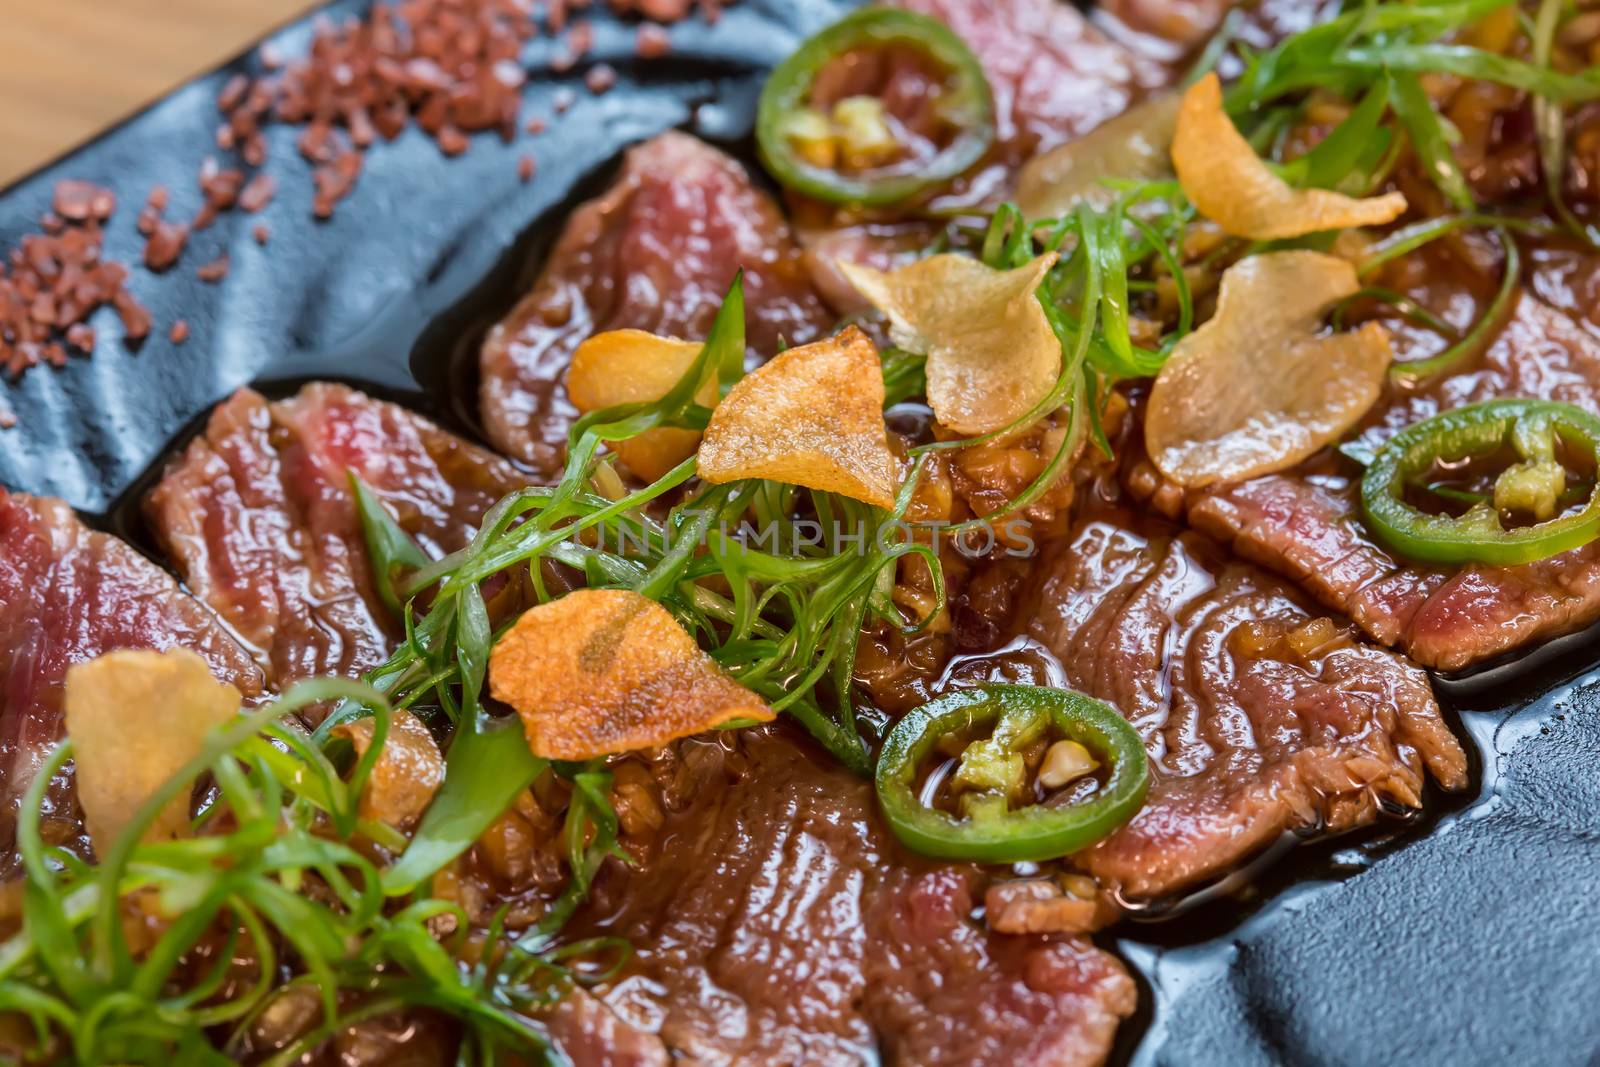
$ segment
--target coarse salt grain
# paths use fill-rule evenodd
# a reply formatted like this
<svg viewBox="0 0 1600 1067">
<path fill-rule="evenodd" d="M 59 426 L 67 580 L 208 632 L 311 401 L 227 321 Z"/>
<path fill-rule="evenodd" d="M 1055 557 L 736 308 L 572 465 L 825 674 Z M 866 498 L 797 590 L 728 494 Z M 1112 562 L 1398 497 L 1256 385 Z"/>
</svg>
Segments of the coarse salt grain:
<svg viewBox="0 0 1600 1067">
<path fill-rule="evenodd" d="M 0 266 L 0 371 L 15 379 L 41 363 L 59 367 L 67 363 L 68 347 L 87 356 L 95 347 L 95 331 L 84 321 L 98 308 L 109 303 L 117 311 L 129 339 L 136 340 L 148 334 L 148 312 L 124 287 L 129 273 L 123 265 L 103 258 L 103 223 L 115 210 L 116 199 L 111 191 L 85 181 L 63 180 L 53 190 L 51 230 L 23 237 Z"/>
</svg>

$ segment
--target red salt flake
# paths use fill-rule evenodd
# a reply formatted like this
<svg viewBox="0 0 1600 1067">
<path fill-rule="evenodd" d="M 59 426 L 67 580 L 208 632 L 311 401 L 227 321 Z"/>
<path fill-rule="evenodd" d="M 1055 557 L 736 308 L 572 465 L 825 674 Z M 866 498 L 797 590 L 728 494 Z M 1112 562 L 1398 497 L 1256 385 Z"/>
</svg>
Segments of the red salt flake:
<svg viewBox="0 0 1600 1067">
<path fill-rule="evenodd" d="M 418 57 L 407 61 L 403 65 L 404 74 L 410 87 L 416 90 L 431 91 L 439 91 L 449 89 L 452 84 L 452 78 L 438 63 L 428 57 Z"/>
<path fill-rule="evenodd" d="M 643 23 L 638 27 L 635 37 L 635 52 L 640 58 L 649 59 L 659 58 L 667 54 L 671 48 L 670 36 L 664 28 L 654 23 Z"/>
<path fill-rule="evenodd" d="M 436 139 L 440 149 L 446 156 L 456 156 L 465 152 L 470 145 L 468 138 L 459 128 L 453 125 L 447 124 L 439 130 Z"/>
<path fill-rule="evenodd" d="M 260 167 L 268 152 L 260 127 L 272 120 L 301 126 L 298 149 L 313 165 L 313 212 L 326 219 L 340 199 L 349 194 L 360 169 L 359 151 L 381 139 L 392 140 L 413 123 L 435 138 L 447 156 L 466 151 L 470 133 L 493 129 L 510 143 L 520 125 L 521 91 L 528 77 L 520 61 L 524 43 L 540 31 L 532 0 L 379 0 L 360 17 L 316 19 L 306 57 L 287 63 L 269 46 L 258 52 L 264 72 L 253 78 L 238 73 L 228 79 L 216 101 L 225 121 L 217 133 L 217 144 L 233 149 L 251 167 Z M 550 33 L 567 35 L 561 62 L 570 65 L 593 50 L 595 29 L 588 21 L 569 22 L 569 12 L 593 6 L 592 0 L 545 0 L 544 23 Z M 695 7 L 691 0 L 608 0 L 616 12 L 676 20 Z M 210 189 L 196 226 L 205 225 L 243 193 Z M 639 30 L 641 54 L 659 54 L 667 43 L 658 26 Z M 604 93 L 617 78 L 607 67 L 589 73 L 590 90 Z M 545 123 L 535 119 L 525 126 L 529 133 L 542 132 Z M 569 89 L 557 107 L 564 112 L 574 101 Z M 708 12 L 719 5 L 700 0 L 700 7 Z"/>
<path fill-rule="evenodd" d="M 298 139 L 298 147 L 303 157 L 312 162 L 323 162 L 327 157 L 327 151 L 331 134 L 331 127 L 325 122 L 320 121 L 309 124 Z"/>
<path fill-rule="evenodd" d="M 525 127 L 525 132 L 531 135 L 535 135 L 542 134 L 547 129 L 546 124 L 542 118 L 534 117 L 528 121 Z"/>
<path fill-rule="evenodd" d="M 361 168 L 362 154 L 351 149 L 336 157 L 332 162 L 315 168 L 313 175 L 315 189 L 313 208 L 316 217 L 324 219 L 331 217 L 335 204 L 349 193 Z"/>
<path fill-rule="evenodd" d="M 196 275 L 201 281 L 212 284 L 219 282 L 227 276 L 230 268 L 230 261 L 227 254 L 223 253 L 213 260 L 200 266 L 196 270 Z"/>
<path fill-rule="evenodd" d="M 442 94 L 432 94 L 416 113 L 415 120 L 418 126 L 431 136 L 437 137 L 448 121 L 450 110 L 450 99 Z"/>
<path fill-rule="evenodd" d="M 17 418 L 13 412 L 7 408 L 0 407 L 0 430 L 10 430 L 18 425 Z"/>
<path fill-rule="evenodd" d="M 255 175 L 244 187 L 239 194 L 238 201 L 240 208 L 249 213 L 256 213 L 263 209 L 272 199 L 276 191 L 276 180 L 270 173 L 262 172 Z"/>
<path fill-rule="evenodd" d="M 597 95 L 607 92 L 615 85 L 618 77 L 616 70 L 608 64 L 600 63 L 589 69 L 585 76 L 585 84 L 590 91 Z"/>
<path fill-rule="evenodd" d="M 148 237 L 153 234 L 162 217 L 162 209 L 155 208 L 148 201 L 136 218 L 136 229 L 142 235 Z"/>
<path fill-rule="evenodd" d="M 187 340 L 190 334 L 190 328 L 186 320 L 180 318 L 174 321 L 169 331 L 169 339 L 173 345 L 181 345 Z"/>
<path fill-rule="evenodd" d="M 531 155 L 524 155 L 519 158 L 518 165 L 518 174 L 520 181 L 525 183 L 531 180 L 534 175 L 536 167 L 535 161 Z"/>
<path fill-rule="evenodd" d="M 171 267 L 180 258 L 190 234 L 190 227 L 183 223 L 157 220 L 144 247 L 143 259 L 145 266 L 152 271 L 161 272 Z"/>
<path fill-rule="evenodd" d="M 568 47 L 573 54 L 581 57 L 592 49 L 594 41 L 594 29 L 592 23 L 586 20 L 581 20 L 573 24 L 568 37 Z"/>
<path fill-rule="evenodd" d="M 62 368 L 69 360 L 69 349 L 87 356 L 95 348 L 96 332 L 84 321 L 96 308 L 109 303 L 117 309 L 129 338 L 136 339 L 148 331 L 147 313 L 124 287 L 129 273 L 122 264 L 102 259 L 103 223 L 115 209 L 116 199 L 109 191 L 87 182 L 62 182 L 56 187 L 52 212 L 42 222 L 45 232 L 26 235 L 5 257 L 9 269 L 0 266 L 0 369 L 14 378 L 41 364 Z"/>
<path fill-rule="evenodd" d="M 250 87 L 250 80 L 244 73 L 236 73 L 226 82 L 217 99 L 217 107 L 220 112 L 227 113 L 232 112 L 244 99 Z"/>
<path fill-rule="evenodd" d="M 65 219 L 52 211 L 44 214 L 39 221 L 40 228 L 47 234 L 54 235 L 62 233 L 66 227 Z"/>
<path fill-rule="evenodd" d="M 556 113 L 563 114 L 576 102 L 576 94 L 571 88 L 565 86 L 557 90 L 552 100 L 552 106 Z"/>
<path fill-rule="evenodd" d="M 117 315 L 122 321 L 122 330 L 131 340 L 138 341 L 150 336 L 150 313 L 143 304 L 133 298 L 133 294 L 124 289 L 112 299 L 111 306 L 117 309 Z"/>
<path fill-rule="evenodd" d="M 45 327 L 55 326 L 57 311 L 55 292 L 47 291 L 38 292 L 30 303 L 29 316 L 36 324 Z"/>
<path fill-rule="evenodd" d="M 260 167 L 266 161 L 266 144 L 264 138 L 258 133 L 253 133 L 246 141 L 241 151 L 242 157 L 247 164 L 253 167 Z"/>
<path fill-rule="evenodd" d="M 678 21 L 686 17 L 693 5 L 691 0 L 610 0 L 610 5 L 613 11 L 620 15 L 637 14 L 658 22 L 669 23 Z"/>
<path fill-rule="evenodd" d="M 93 218 L 103 221 L 111 215 L 115 206 L 115 198 L 113 192 L 86 181 L 65 179 L 57 182 L 53 192 L 52 208 L 55 214 L 64 219 L 80 222 Z"/>
<path fill-rule="evenodd" d="M 347 123 L 352 143 L 361 148 L 366 148 L 378 139 L 379 132 L 366 107 L 353 107 L 347 115 Z"/>
<path fill-rule="evenodd" d="M 208 155 L 200 167 L 199 184 L 206 203 L 216 212 L 227 210 L 234 205 L 244 184 L 245 176 L 241 170 L 219 167 L 215 160 Z"/>
<path fill-rule="evenodd" d="M 252 235 L 257 244 L 263 246 L 267 244 L 270 237 L 270 230 L 266 223 L 262 222 L 258 222 L 252 229 Z"/>
</svg>

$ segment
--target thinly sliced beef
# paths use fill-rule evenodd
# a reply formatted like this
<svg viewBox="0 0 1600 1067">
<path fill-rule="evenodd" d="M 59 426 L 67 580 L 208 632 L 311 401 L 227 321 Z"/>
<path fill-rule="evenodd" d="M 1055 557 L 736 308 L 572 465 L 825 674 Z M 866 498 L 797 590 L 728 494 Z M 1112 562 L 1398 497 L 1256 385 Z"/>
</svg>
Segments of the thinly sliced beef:
<svg viewBox="0 0 1600 1067">
<path fill-rule="evenodd" d="M 1181 67 L 1218 32 L 1228 14 L 1237 12 L 1229 32 L 1232 43 L 1259 51 L 1331 18 L 1341 9 L 1338 0 L 1259 0 L 1245 3 L 1238 0 L 1104 0 L 1094 6 L 1093 20 L 1113 38 L 1148 58 L 1165 63 L 1181 74 Z M 1222 64 L 1224 77 L 1234 74 L 1235 57 L 1225 56 Z"/>
<path fill-rule="evenodd" d="M 261 695 L 263 674 L 210 611 L 180 590 L 172 578 L 118 539 L 86 528 L 63 502 L 0 491 L 0 806 L 0 878 L 12 872 L 15 819 L 22 796 L 61 732 L 63 684 L 68 667 L 113 650 L 187 648 L 203 656 L 215 675 L 237 686 L 248 700 Z M 42 829 L 49 840 L 88 853 L 68 770 L 52 782 L 46 797 Z"/>
<path fill-rule="evenodd" d="M 700 1064 L 856 1064 L 879 1060 L 896 1064 L 1064 1065 L 1101 1063 L 1120 1020 L 1134 1009 L 1135 987 L 1120 963 L 1085 940 L 991 935 L 971 915 L 983 889 L 977 868 L 934 864 L 901 850 L 880 822 L 870 784 L 839 768 L 778 726 L 682 743 L 658 773 L 677 782 L 666 790 L 668 813 L 654 853 L 636 870 L 608 866 L 594 905 L 572 935 L 603 932 L 628 938 L 636 952 L 623 975 L 596 991 L 622 1020 L 659 1038 L 674 1054 Z"/>
<path fill-rule="evenodd" d="M 376 596 L 349 477 L 353 470 L 373 489 L 428 554 L 439 556 L 465 545 L 489 506 L 529 480 L 508 463 L 401 408 L 336 384 L 309 384 L 293 398 L 274 403 L 245 388 L 215 410 L 204 432 L 179 455 L 145 501 L 149 522 L 190 588 L 219 614 L 257 655 L 274 685 L 331 673 L 354 676 L 382 662 L 400 634 Z"/>
<path fill-rule="evenodd" d="M 583 339 L 602 330 L 631 327 L 694 340 L 704 336 L 737 270 L 743 268 L 751 354 L 768 358 L 782 344 L 812 341 L 833 322 L 810 285 L 789 228 L 770 197 L 755 187 L 745 169 L 727 155 L 686 134 L 669 132 L 629 150 L 620 176 L 608 192 L 573 212 L 535 287 L 490 334 L 481 354 L 481 407 L 489 438 L 501 450 L 551 476 L 562 464 L 567 431 L 576 413 L 566 396 L 563 380 L 572 352 Z"/>
<path fill-rule="evenodd" d="M 1441 719 L 1425 674 L 1391 653 L 1353 641 L 1333 620 L 1315 618 L 1282 582 L 1253 566 L 1230 559 L 1206 538 L 1151 520 L 1137 521 L 1119 509 L 1096 506 L 1043 568 L 1026 631 L 1058 656 L 1073 686 L 1116 705 L 1145 738 L 1156 778 L 1144 807 L 1128 825 L 1075 858 L 1087 871 L 1128 900 L 1157 900 L 1232 869 L 1286 832 L 1339 831 L 1372 821 L 1381 807 L 1416 808 L 1428 770 L 1445 789 L 1466 785 L 1466 756 Z"/>
<path fill-rule="evenodd" d="M 983 65 L 994 97 L 997 147 L 993 164 L 1002 168 L 992 179 L 974 178 L 973 185 L 998 195 L 1014 169 L 1030 157 L 1053 148 L 1122 113 L 1147 88 L 1165 78 L 1129 50 L 1106 37 L 1072 5 L 1055 0 L 895 0 L 893 5 L 941 19 L 963 39 Z"/>
<path fill-rule="evenodd" d="M 1326 457 L 1300 471 L 1264 477 L 1194 495 L 1184 505 L 1193 525 L 1233 545 L 1240 553 L 1291 578 L 1326 605 L 1349 615 L 1373 638 L 1399 648 L 1425 666 L 1453 671 L 1600 619 L 1600 545 L 1590 545 L 1541 562 L 1515 567 L 1470 566 L 1448 569 L 1399 561 L 1369 536 L 1360 519 L 1358 474 Z M 1481 360 L 1414 393 L 1393 396 L 1372 415 L 1359 441 L 1374 449 L 1401 427 L 1444 410 L 1497 397 L 1533 397 L 1562 400 L 1600 413 L 1600 333 L 1529 294 L 1521 295 L 1511 316 Z M 1563 259 L 1564 282 L 1542 272 L 1533 278 L 1534 291 L 1581 293 L 1600 271 L 1600 261 L 1590 260 L 1584 273 Z M 1148 492 L 1149 471 L 1134 464 L 1134 490 Z"/>
</svg>

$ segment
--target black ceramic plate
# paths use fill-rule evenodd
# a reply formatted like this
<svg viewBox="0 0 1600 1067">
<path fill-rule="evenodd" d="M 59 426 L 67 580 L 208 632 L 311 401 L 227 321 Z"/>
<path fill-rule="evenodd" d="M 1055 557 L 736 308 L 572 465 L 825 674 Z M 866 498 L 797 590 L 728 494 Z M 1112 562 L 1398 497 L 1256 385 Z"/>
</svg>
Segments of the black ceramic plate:
<svg viewBox="0 0 1600 1067">
<path fill-rule="evenodd" d="M 476 436 L 473 357 L 485 326 L 511 305 L 573 202 L 601 188 L 624 146 L 671 126 L 683 126 L 746 157 L 753 103 L 765 71 L 846 5 L 845 0 L 741 0 L 714 28 L 695 22 L 674 28 L 672 58 L 643 64 L 634 58 L 632 28 L 599 16 L 593 58 L 623 72 L 616 89 L 598 99 L 583 91 L 546 134 L 509 145 L 482 135 L 464 157 L 449 161 L 417 130 L 369 153 L 357 187 L 328 224 L 311 219 L 309 169 L 294 149 L 295 129 L 269 128 L 270 162 L 281 192 L 263 215 L 273 240 L 258 248 L 249 232 L 257 217 L 232 212 L 194 239 L 181 267 L 159 277 L 137 270 L 130 286 L 156 315 L 157 329 L 137 350 L 123 345 L 114 315 L 99 314 L 100 351 L 58 373 L 39 369 L 0 391 L 22 425 L 0 434 L 0 484 L 66 499 L 94 523 L 147 546 L 132 505 L 154 465 L 216 402 L 247 382 L 277 393 L 308 377 L 339 379 L 418 407 L 459 431 Z M 1242 891 L 1177 913 L 1121 924 L 1104 941 L 1143 976 L 1140 1014 L 1124 1026 L 1116 1059 L 1147 1064 L 1580 1064 L 1600 1059 L 1600 691 L 1584 673 L 1600 658 L 1600 643 L 1587 634 L 1475 679 L 1442 680 L 1440 691 L 1478 755 L 1473 797 L 1452 802 L 1433 793 L 1425 819 L 1286 850 Z M 122 205 L 108 232 L 107 255 L 134 264 L 143 248 L 133 217 L 151 185 L 173 190 L 172 218 L 197 209 L 196 166 L 212 142 L 219 86 L 253 62 L 245 57 L 189 85 L 72 155 L 0 193 L 0 249 L 34 229 L 59 177 L 86 178 L 115 188 Z M 560 79 L 534 78 L 524 114 L 549 116 Z M 233 270 L 220 286 L 198 282 L 192 268 L 227 250 Z M 290 55 L 310 38 L 309 19 L 273 38 Z M 538 157 L 539 177 L 521 184 L 515 162 L 526 150 Z M 187 345 L 171 346 L 165 329 L 179 316 L 193 326 Z M 529 44 L 529 69 L 540 70 L 549 39 Z"/>
</svg>

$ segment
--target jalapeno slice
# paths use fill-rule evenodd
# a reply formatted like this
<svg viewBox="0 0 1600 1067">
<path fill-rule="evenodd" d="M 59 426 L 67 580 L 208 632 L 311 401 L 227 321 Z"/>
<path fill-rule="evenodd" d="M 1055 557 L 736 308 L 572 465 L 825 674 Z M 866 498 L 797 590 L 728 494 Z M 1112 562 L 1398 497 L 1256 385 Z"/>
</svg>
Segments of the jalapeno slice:
<svg viewBox="0 0 1600 1067">
<path fill-rule="evenodd" d="M 1586 463 L 1591 481 L 1600 456 L 1600 418 L 1570 404 L 1536 399 L 1502 399 L 1445 412 L 1404 429 L 1381 448 L 1363 477 L 1361 493 L 1365 520 L 1382 541 L 1401 554 L 1420 561 L 1450 564 L 1518 565 L 1548 558 L 1600 538 L 1600 492 L 1592 485 L 1586 496 L 1574 497 L 1563 455 Z M 1494 480 L 1492 494 L 1469 494 L 1428 485 L 1429 476 L 1441 468 L 1503 454 L 1514 458 Z M 1408 497 L 1419 491 L 1471 504 L 1462 514 L 1430 513 L 1414 505 Z M 1503 513 L 1523 514 L 1534 520 L 1526 525 L 1505 526 Z"/>
<path fill-rule="evenodd" d="M 759 104 L 756 127 L 757 140 L 765 165 L 784 185 L 826 202 L 874 206 L 896 203 L 957 176 L 981 158 L 995 138 L 991 91 L 979 61 L 955 33 L 933 18 L 901 10 L 874 7 L 858 10 L 813 36 L 777 68 L 766 83 Z M 806 119 L 828 121 L 811 109 L 812 90 L 820 72 L 834 59 L 860 49 L 908 48 L 947 75 L 938 103 L 943 117 L 956 132 L 931 158 L 910 158 L 852 175 L 804 158 L 797 143 Z"/>
<path fill-rule="evenodd" d="M 1141 738 L 1115 708 L 1076 692 L 1031 686 L 994 684 L 954 692 L 910 711 L 895 724 L 885 742 L 876 768 L 876 788 L 883 813 L 898 838 L 913 851 L 935 857 L 1001 863 L 1048 860 L 1070 854 L 1098 841 L 1132 817 L 1142 804 L 1149 782 L 1148 761 Z M 1022 751 L 1052 730 L 1084 747 L 1110 773 L 1086 801 L 1012 806 L 1018 791 L 1012 778 L 1024 773 Z M 992 725 L 992 737 L 971 741 L 963 751 L 957 777 L 965 775 L 971 788 L 964 796 L 965 813 L 959 815 L 935 806 L 927 795 L 919 796 L 919 768 L 943 738 Z"/>
</svg>

